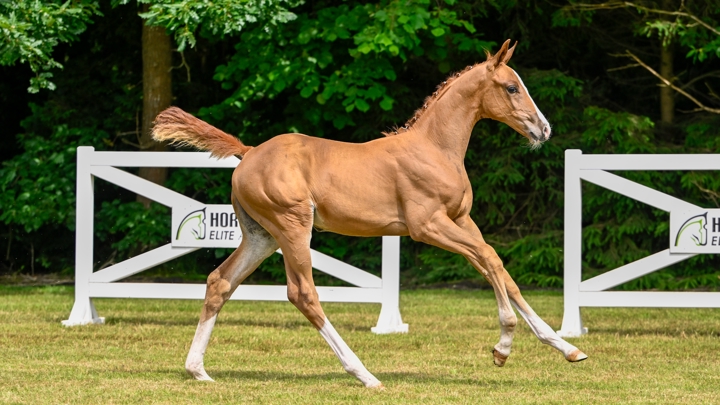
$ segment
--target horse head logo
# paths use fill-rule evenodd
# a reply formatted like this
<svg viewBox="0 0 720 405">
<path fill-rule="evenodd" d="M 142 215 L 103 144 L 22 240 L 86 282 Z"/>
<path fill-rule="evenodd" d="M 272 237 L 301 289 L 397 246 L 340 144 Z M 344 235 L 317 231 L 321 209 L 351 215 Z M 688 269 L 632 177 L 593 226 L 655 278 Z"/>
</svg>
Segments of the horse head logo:
<svg viewBox="0 0 720 405">
<path fill-rule="evenodd" d="M 206 216 L 206 208 L 196 210 L 191 212 L 185 216 L 178 227 L 175 240 L 179 240 L 183 236 L 187 235 L 191 237 L 195 240 L 201 240 L 205 239 L 206 233 L 206 226 L 205 222 Z"/>
<path fill-rule="evenodd" d="M 675 246 L 685 245 L 704 246 L 707 244 L 707 211 L 706 213 L 694 216 L 685 221 L 678 232 L 675 239 Z"/>
</svg>

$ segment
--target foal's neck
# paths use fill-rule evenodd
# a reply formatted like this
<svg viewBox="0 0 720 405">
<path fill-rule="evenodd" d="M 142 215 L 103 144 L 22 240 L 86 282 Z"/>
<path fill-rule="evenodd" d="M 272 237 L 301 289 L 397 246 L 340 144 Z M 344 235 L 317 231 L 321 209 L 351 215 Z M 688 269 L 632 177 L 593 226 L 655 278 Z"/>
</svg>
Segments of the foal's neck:
<svg viewBox="0 0 720 405">
<path fill-rule="evenodd" d="M 472 130 L 478 120 L 484 117 L 481 103 L 482 95 L 490 83 L 489 74 L 485 66 L 481 64 L 467 70 L 441 90 L 437 97 L 428 107 L 426 112 L 418 118 L 412 129 L 422 136 L 429 140 L 439 148 L 462 160 L 465 156 Z"/>
</svg>

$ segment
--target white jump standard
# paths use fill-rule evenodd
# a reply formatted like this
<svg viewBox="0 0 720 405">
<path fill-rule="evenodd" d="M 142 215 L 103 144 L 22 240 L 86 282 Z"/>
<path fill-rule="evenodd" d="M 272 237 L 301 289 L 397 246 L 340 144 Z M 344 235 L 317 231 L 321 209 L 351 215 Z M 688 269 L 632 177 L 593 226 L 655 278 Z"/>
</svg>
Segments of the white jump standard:
<svg viewBox="0 0 720 405">
<path fill-rule="evenodd" d="M 103 323 L 104 318 L 99 316 L 92 302 L 94 298 L 205 299 L 205 284 L 191 284 L 116 282 L 201 248 L 237 247 L 238 241 L 212 240 L 208 237 L 185 240 L 178 230 L 175 217 L 183 218 L 195 209 L 212 214 L 232 212 L 230 205 L 207 205 L 124 171 L 119 167 L 166 167 L 235 168 L 240 161 L 234 157 L 218 160 L 203 152 L 97 152 L 91 147 L 78 147 L 77 156 L 75 301 L 69 318 L 61 323 L 66 326 Z M 93 272 L 93 260 L 94 199 L 93 184 L 96 178 L 110 182 L 172 208 L 173 224 L 170 243 L 100 270 Z M 405 333 L 409 327 L 402 320 L 399 309 L 399 277 L 400 243 L 399 237 L 382 237 L 382 278 L 376 276 L 316 251 L 311 251 L 314 268 L 348 283 L 354 287 L 318 287 L 319 299 L 327 302 L 378 303 L 382 305 L 377 325 L 371 329 L 375 333 Z M 229 299 L 238 300 L 287 301 L 286 287 L 269 285 L 242 285 Z M 206 221 L 210 231 L 213 224 L 211 218 Z M 240 237 L 240 229 L 235 226 L 237 233 L 236 237 Z"/>
<path fill-rule="evenodd" d="M 720 253 L 720 246 L 715 245 L 720 239 L 720 210 L 703 208 L 608 172 L 614 170 L 630 171 L 639 170 L 653 171 L 672 170 L 720 170 L 720 155 L 703 154 L 673 155 L 626 155 L 584 154 L 579 150 L 565 150 L 564 296 L 564 313 L 560 336 L 577 337 L 588 332 L 581 319 L 580 307 L 691 307 L 720 308 L 720 292 L 605 291 L 611 288 L 703 253 Z M 670 223 L 669 248 L 582 282 L 582 179 L 670 213 Z"/>
</svg>

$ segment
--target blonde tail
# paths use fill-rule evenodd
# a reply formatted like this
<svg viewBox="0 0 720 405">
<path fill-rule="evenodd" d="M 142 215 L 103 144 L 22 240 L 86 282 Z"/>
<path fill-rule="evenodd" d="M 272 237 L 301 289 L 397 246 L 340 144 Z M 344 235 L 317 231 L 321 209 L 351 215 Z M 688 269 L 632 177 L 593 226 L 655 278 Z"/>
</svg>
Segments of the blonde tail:
<svg viewBox="0 0 720 405">
<path fill-rule="evenodd" d="M 253 147 L 244 145 L 239 139 L 191 115 L 176 107 L 171 107 L 161 112 L 156 118 L 152 132 L 153 139 L 159 142 L 169 142 L 174 145 L 191 146 L 201 150 L 210 151 L 212 156 L 219 158 L 225 158 L 233 155 L 241 158 Z"/>
</svg>

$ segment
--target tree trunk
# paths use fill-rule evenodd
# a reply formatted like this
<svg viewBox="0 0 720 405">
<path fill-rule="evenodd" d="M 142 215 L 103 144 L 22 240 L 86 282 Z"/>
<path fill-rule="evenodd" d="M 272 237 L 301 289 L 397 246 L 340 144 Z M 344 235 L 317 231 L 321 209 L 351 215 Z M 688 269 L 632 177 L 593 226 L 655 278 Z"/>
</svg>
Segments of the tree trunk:
<svg viewBox="0 0 720 405">
<path fill-rule="evenodd" d="M 660 89 L 660 102 L 661 124 L 668 127 L 672 125 L 674 120 L 674 90 L 668 86 L 662 85 Z M 674 49 L 672 41 L 665 46 L 661 42 L 661 48 L 660 75 L 669 81 L 673 83 L 674 75 L 673 63 Z M 663 0 L 662 5 L 662 9 L 670 11 L 675 9 L 674 0 Z"/>
<path fill-rule="evenodd" d="M 171 77 L 172 59 L 171 39 L 164 28 L 147 26 L 143 20 L 142 37 L 143 88 L 142 130 L 139 141 L 141 151 L 163 151 L 167 149 L 165 145 L 154 141 L 151 137 L 152 124 L 158 113 L 171 105 L 172 99 Z M 163 184 L 167 177 L 167 168 L 140 168 L 138 176 L 158 184 Z M 144 204 L 146 208 L 150 206 L 151 200 L 138 195 L 136 199 Z M 147 12 L 149 5 L 145 4 L 142 9 Z"/>
<path fill-rule="evenodd" d="M 668 125 L 672 125 L 674 118 L 674 112 L 675 108 L 674 101 L 674 91 L 672 88 L 663 85 L 660 89 L 660 99 L 661 123 Z M 672 43 L 667 46 L 661 46 L 661 54 L 660 75 L 668 80 L 672 82 L 674 74 L 673 69 L 673 57 L 674 55 Z"/>
</svg>

